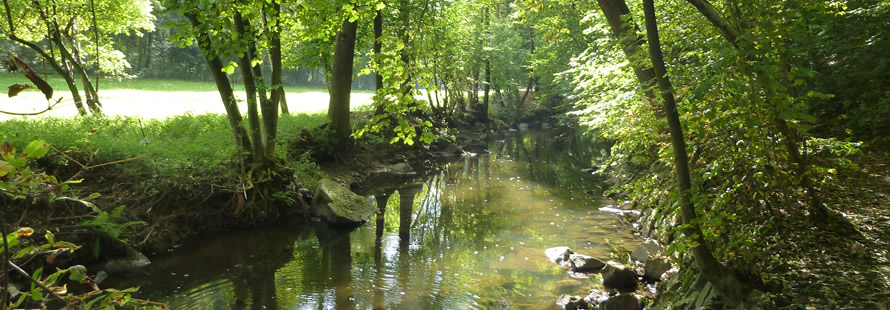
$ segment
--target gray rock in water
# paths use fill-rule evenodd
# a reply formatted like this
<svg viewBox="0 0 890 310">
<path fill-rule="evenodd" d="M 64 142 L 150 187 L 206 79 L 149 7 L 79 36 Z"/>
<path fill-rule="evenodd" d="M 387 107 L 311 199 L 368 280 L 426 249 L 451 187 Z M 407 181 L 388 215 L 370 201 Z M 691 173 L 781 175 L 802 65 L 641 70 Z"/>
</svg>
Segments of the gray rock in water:
<svg viewBox="0 0 890 310">
<path fill-rule="evenodd" d="M 127 256 L 122 258 L 110 259 L 100 266 L 100 268 L 108 273 L 116 273 L 130 270 L 146 266 L 151 264 L 151 261 L 142 253 L 132 248 L 127 247 Z"/>
<path fill-rule="evenodd" d="M 631 255 L 631 258 L 644 264 L 645 264 L 648 259 L 659 254 L 661 250 L 661 248 L 657 241 L 651 239 L 647 239 L 634 250 Z"/>
<path fill-rule="evenodd" d="M 671 269 L 672 265 L 669 259 L 665 257 L 654 257 L 647 260 L 644 266 L 644 277 L 651 280 L 660 281 L 662 275 L 666 272 Z"/>
<path fill-rule="evenodd" d="M 600 310 L 639 310 L 642 308 L 641 304 L 639 300 L 636 295 L 630 294 L 622 294 L 615 296 L 611 297 L 607 300 L 600 304 Z"/>
<path fill-rule="evenodd" d="M 583 299 L 586 301 L 595 309 L 599 309 L 598 306 L 606 301 L 610 296 L 608 292 L 601 291 L 596 289 L 592 289 L 588 295 Z"/>
<path fill-rule="evenodd" d="M 377 208 L 365 198 L 354 193 L 348 189 L 329 179 L 324 179 L 320 181 L 312 202 L 312 215 L 327 220 L 329 224 L 354 226 L 359 225 L 369 220 L 376 214 Z"/>
<path fill-rule="evenodd" d="M 572 270 L 576 272 L 598 272 L 605 266 L 604 262 L 594 257 L 578 254 L 571 254 L 569 257 L 569 261 L 571 264 Z"/>
<path fill-rule="evenodd" d="M 556 302 L 557 306 L 561 307 L 567 310 L 585 309 L 589 309 L 589 304 L 583 300 L 580 296 L 563 295 L 558 298 Z"/>
<path fill-rule="evenodd" d="M 555 263 L 560 264 L 568 260 L 570 255 L 575 253 L 569 248 L 564 246 L 555 247 L 546 249 L 545 254 L 551 262 Z"/>
<path fill-rule="evenodd" d="M 636 290 L 638 281 L 636 273 L 615 262 L 610 262 L 602 269 L 601 273 L 603 278 L 603 283 L 604 287 L 617 289 L 621 291 L 632 291 Z"/>
</svg>

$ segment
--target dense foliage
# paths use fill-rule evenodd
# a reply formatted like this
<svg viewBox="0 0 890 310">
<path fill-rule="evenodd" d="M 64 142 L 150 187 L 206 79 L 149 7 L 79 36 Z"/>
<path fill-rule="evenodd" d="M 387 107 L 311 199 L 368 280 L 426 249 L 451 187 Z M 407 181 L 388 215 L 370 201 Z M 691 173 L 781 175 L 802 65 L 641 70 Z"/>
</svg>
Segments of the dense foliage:
<svg viewBox="0 0 890 310">
<path fill-rule="evenodd" d="M 314 184 L 319 175 L 313 159 L 335 154 L 365 134 L 378 143 L 428 144 L 452 134 L 454 128 L 489 129 L 527 122 L 543 112 L 561 122 L 584 126 L 614 144 L 609 158 L 595 164 L 614 179 L 617 187 L 646 209 L 644 213 L 669 227 L 648 235 L 666 242 L 676 261 L 744 283 L 743 291 L 719 287 L 727 304 L 779 307 L 795 304 L 854 305 L 890 296 L 881 280 L 889 272 L 870 269 L 865 281 L 883 291 L 849 300 L 823 299 L 800 279 L 816 278 L 799 267 L 814 262 L 804 247 L 813 240 L 782 238 L 839 232 L 861 237 L 864 229 L 839 210 L 844 175 L 859 171 L 866 155 L 881 158 L 890 145 L 890 38 L 890 4 L 880 0 L 829 1 L 715 1 L 435 0 L 313 0 L 293 1 L 257 0 L 69 1 L 4 1 L 3 48 L 49 62 L 75 97 L 80 94 L 73 80 L 80 77 L 92 116 L 70 120 L 10 121 L 0 124 L 0 140 L 23 146 L 40 137 L 58 150 L 43 160 L 53 175 L 68 177 L 95 164 L 109 163 L 98 183 L 128 190 L 132 197 L 147 200 L 144 213 L 168 198 L 205 202 L 217 190 L 231 195 L 226 200 L 242 216 L 244 198 L 292 203 L 296 197 L 284 193 Z M 89 78 L 97 72 L 123 76 L 212 76 L 228 117 L 209 115 L 176 117 L 161 121 L 101 117 L 96 81 Z M 325 84 L 331 97 L 327 126 L 322 116 L 288 116 L 283 89 L 289 82 Z M 374 81 L 374 103 L 357 117 L 350 110 L 350 87 Z M 821 280 L 832 290 L 855 294 L 844 278 Z M 0 177 L 22 169 L 22 162 L 0 161 Z M 261 216 L 264 209 L 249 209 L 247 218 Z M 247 101 L 246 121 L 237 101 Z M 677 295 L 672 306 L 685 306 L 684 298 Z M 233 92 L 242 86 L 246 91 L 243 99 Z"/>
</svg>

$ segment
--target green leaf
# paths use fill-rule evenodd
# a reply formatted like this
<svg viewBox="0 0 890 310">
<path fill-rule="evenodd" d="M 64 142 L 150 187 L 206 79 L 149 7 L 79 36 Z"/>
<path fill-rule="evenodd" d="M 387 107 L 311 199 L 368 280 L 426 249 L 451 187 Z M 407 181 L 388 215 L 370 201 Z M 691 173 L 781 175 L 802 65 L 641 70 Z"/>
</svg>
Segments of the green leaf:
<svg viewBox="0 0 890 310">
<path fill-rule="evenodd" d="M 70 272 L 69 276 L 69 280 L 77 282 L 82 282 L 87 272 L 87 268 L 82 265 L 76 265 L 68 268 L 69 273 Z"/>
<path fill-rule="evenodd" d="M 432 143 L 434 141 L 436 137 L 431 132 L 425 131 L 420 139 L 423 143 L 428 144 Z"/>
<path fill-rule="evenodd" d="M 7 174 L 11 173 L 14 169 L 13 165 L 5 161 L 0 160 L 0 177 L 6 176 Z"/>
<path fill-rule="evenodd" d="M 32 291 L 31 292 L 31 299 L 34 301 L 39 301 L 43 300 L 43 296 L 40 289 L 36 289 Z"/>
<path fill-rule="evenodd" d="M 229 62 L 226 66 L 221 69 L 222 71 L 223 72 L 227 74 L 233 74 L 235 70 L 236 67 L 238 66 L 236 62 L 232 61 L 234 62 Z"/>
<path fill-rule="evenodd" d="M 49 150 L 49 145 L 45 142 L 41 140 L 34 140 L 27 145 L 22 153 L 28 158 L 36 159 L 41 158 L 46 155 Z"/>
<path fill-rule="evenodd" d="M 48 229 L 45 234 L 45 237 L 47 241 L 49 244 L 53 244 L 55 243 L 54 236 Z"/>
</svg>

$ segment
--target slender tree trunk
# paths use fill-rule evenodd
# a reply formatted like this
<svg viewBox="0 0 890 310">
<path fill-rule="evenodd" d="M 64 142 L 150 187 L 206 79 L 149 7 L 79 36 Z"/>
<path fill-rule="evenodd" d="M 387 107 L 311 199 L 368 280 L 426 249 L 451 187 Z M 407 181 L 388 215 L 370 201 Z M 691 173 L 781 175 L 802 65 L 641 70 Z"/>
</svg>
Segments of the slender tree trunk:
<svg viewBox="0 0 890 310">
<path fill-rule="evenodd" d="M 282 113 L 287 114 L 288 110 L 284 100 L 285 94 L 282 79 L 281 44 L 280 33 L 280 4 L 277 0 L 272 2 L 272 11 L 271 16 L 273 24 L 272 30 L 269 31 L 270 43 L 269 53 L 272 70 L 271 84 L 272 82 L 271 100 L 263 106 L 263 117 L 266 139 L 266 157 L 273 157 L 277 141 L 278 107 L 282 103 Z"/>
<path fill-rule="evenodd" d="M 655 82 L 655 75 L 652 68 L 645 64 L 646 57 L 643 50 L 644 39 L 637 35 L 639 29 L 630 17 L 630 12 L 625 0 L 597 0 L 604 15 L 605 16 L 614 36 L 618 39 L 625 55 L 628 59 L 638 80 L 643 86 L 647 97 L 651 100 L 657 100 L 651 89 Z"/>
<path fill-rule="evenodd" d="M 732 275 L 727 273 L 713 255 L 703 235 L 697 220 L 698 217 L 690 197 L 692 186 L 685 141 L 674 95 L 674 90 L 667 73 L 661 48 L 653 0 L 643 0 L 644 11 L 650 58 L 652 62 L 656 80 L 660 91 L 664 110 L 669 128 L 674 156 L 674 161 L 678 183 L 681 216 L 683 224 L 688 227 L 684 230 L 687 238 L 691 238 L 694 243 L 692 250 L 695 262 L 704 277 L 718 288 L 727 303 L 734 307 L 741 302 L 741 284 Z"/>
<path fill-rule="evenodd" d="M 71 58 L 70 61 L 81 77 L 81 81 L 85 90 L 86 99 L 87 105 L 93 115 L 102 116 L 101 102 L 99 100 L 97 91 L 94 88 L 82 64 L 83 60 L 80 53 L 80 43 L 71 36 L 72 46 L 72 54 L 68 54 Z M 64 47 L 60 47 L 60 49 L 64 49 Z"/>
<path fill-rule="evenodd" d="M 258 97 L 255 78 L 251 62 L 255 55 L 254 51 L 249 48 L 247 52 L 243 53 L 239 60 L 240 64 L 239 66 L 241 71 L 246 95 L 248 119 L 251 139 L 253 144 L 251 149 L 252 157 L 255 162 L 260 162 L 265 154 L 264 150 L 261 125 L 259 116 L 257 98 Z M 246 36 L 246 28 L 249 27 L 248 22 L 242 19 L 240 12 L 235 12 L 233 19 L 236 32 L 242 37 Z"/>
<path fill-rule="evenodd" d="M 530 74 L 528 84 L 525 92 L 521 98 L 519 105 L 520 106 L 524 105 L 531 91 L 535 80 L 534 75 L 534 69 L 535 68 L 531 67 L 532 72 Z M 529 41 L 530 39 L 529 49 L 530 57 L 533 57 L 535 51 L 535 47 L 534 30 L 530 25 L 528 28 L 529 32 Z"/>
<path fill-rule="evenodd" d="M 328 112 L 328 118 L 333 123 L 337 136 L 343 139 L 347 138 L 351 131 L 350 120 L 350 100 L 353 68 L 353 64 L 355 53 L 355 44 L 357 32 L 357 21 L 350 22 L 348 19 L 343 22 L 341 30 L 337 33 L 332 68 L 332 74 L 330 82 L 330 98 Z"/>
<path fill-rule="evenodd" d="M 373 46 L 374 55 L 381 55 L 382 45 L 381 39 L 383 30 L 382 27 L 382 12 L 379 10 L 377 10 L 373 23 L 374 32 L 374 36 L 375 40 Z M 375 90 L 383 89 L 383 78 L 379 73 L 375 73 Z"/>
<path fill-rule="evenodd" d="M 146 71 L 151 68 L 153 39 L 154 32 L 150 32 L 146 35 L 145 44 L 145 48 L 143 51 L 144 55 L 143 70 Z"/>
<path fill-rule="evenodd" d="M 487 123 L 489 120 L 488 116 L 489 108 L 491 84 L 491 65 L 490 61 L 491 57 L 490 52 L 484 52 L 485 62 L 484 64 L 485 76 L 484 95 L 482 109 L 480 113 L 480 120 Z M 489 8 L 485 7 L 483 14 L 485 31 L 484 31 L 485 35 L 483 37 L 485 41 L 482 45 L 488 45 L 491 38 Z"/>
<path fill-rule="evenodd" d="M 30 48 L 39 54 L 65 81 L 72 95 L 72 98 L 78 111 L 81 116 L 86 116 L 87 112 L 84 106 L 72 74 L 69 70 L 64 69 L 56 60 L 56 59 L 47 53 L 35 43 L 19 38 L 16 34 L 15 27 L 8 4 L 8 0 L 3 0 L 5 10 L 8 29 L 7 37 L 12 40 Z M 49 33 L 47 37 L 51 37 Z"/>
<path fill-rule="evenodd" d="M 70 63 L 81 77 L 81 80 L 84 86 L 87 102 L 87 106 L 93 115 L 102 116 L 101 104 L 99 102 L 97 92 L 93 89 L 86 72 L 81 64 L 82 62 L 79 55 L 79 50 L 77 47 L 77 42 L 71 35 L 72 49 L 78 55 L 73 55 L 68 50 L 64 44 L 58 24 L 53 17 L 48 17 L 38 7 L 41 17 L 50 29 L 50 40 L 53 41 L 58 48 L 63 59 Z"/>
<path fill-rule="evenodd" d="M 377 55 L 381 55 L 382 47 L 381 36 L 382 38 L 382 12 L 379 10 L 377 10 L 373 23 L 374 39 L 373 50 L 375 57 L 380 57 Z M 380 72 L 375 72 L 375 92 L 379 92 L 383 87 L 383 78 Z M 375 111 L 375 115 L 380 115 L 384 113 L 386 107 L 382 104 L 378 104 Z"/>
<path fill-rule="evenodd" d="M 223 67 L 221 59 L 217 56 L 209 53 L 211 42 L 209 35 L 203 32 L 196 34 L 196 39 L 208 64 L 208 67 L 216 85 L 227 114 L 233 133 L 234 140 L 239 149 L 245 152 L 251 152 L 252 148 L 250 138 L 244 126 L 242 115 L 237 104 L 230 81 L 224 72 L 222 71 Z M 183 13 L 194 28 L 201 29 L 201 25 L 196 16 L 190 13 Z"/>
</svg>

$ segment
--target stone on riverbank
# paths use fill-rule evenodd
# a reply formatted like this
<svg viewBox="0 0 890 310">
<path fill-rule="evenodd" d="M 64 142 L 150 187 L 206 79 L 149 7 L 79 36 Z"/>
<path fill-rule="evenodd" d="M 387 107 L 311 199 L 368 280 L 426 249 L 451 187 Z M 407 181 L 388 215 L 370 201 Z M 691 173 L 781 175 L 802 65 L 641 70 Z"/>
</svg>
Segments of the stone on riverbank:
<svg viewBox="0 0 890 310">
<path fill-rule="evenodd" d="M 575 253 L 568 247 L 562 246 L 557 247 L 549 248 L 545 250 L 545 254 L 551 262 L 559 264 L 568 261 L 571 254 Z"/>
<path fill-rule="evenodd" d="M 661 248 L 657 241 L 651 239 L 647 239 L 634 250 L 631 255 L 631 258 L 644 264 L 651 258 L 659 254 L 661 250 Z"/>
<path fill-rule="evenodd" d="M 616 296 L 612 296 L 600 304 L 600 310 L 639 310 L 642 308 L 638 297 L 632 294 L 621 294 Z"/>
<path fill-rule="evenodd" d="M 326 179 L 322 179 L 319 183 L 312 202 L 312 215 L 324 219 L 330 224 L 339 225 L 354 226 L 359 225 L 369 220 L 376 214 L 377 208 L 365 198 L 356 194 L 332 180 Z"/>
<path fill-rule="evenodd" d="M 654 257 L 649 259 L 648 259 L 644 265 L 644 278 L 650 279 L 656 281 L 660 281 L 662 275 L 666 272 L 671 269 L 672 265 L 669 259 L 665 257 Z"/>
<path fill-rule="evenodd" d="M 556 304 L 561 307 L 567 310 L 589 309 L 589 304 L 583 300 L 580 296 L 562 295 L 557 299 Z"/>
<path fill-rule="evenodd" d="M 604 262 L 594 257 L 589 256 L 580 254 L 571 254 L 569 257 L 569 261 L 574 272 L 598 272 L 605 266 Z"/>
<path fill-rule="evenodd" d="M 636 290 L 638 280 L 635 272 L 615 262 L 610 262 L 602 269 L 601 273 L 603 278 L 603 286 L 607 288 L 613 288 L 622 291 L 632 291 Z"/>
</svg>

